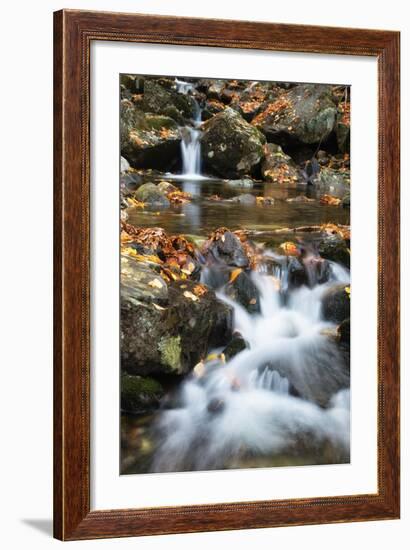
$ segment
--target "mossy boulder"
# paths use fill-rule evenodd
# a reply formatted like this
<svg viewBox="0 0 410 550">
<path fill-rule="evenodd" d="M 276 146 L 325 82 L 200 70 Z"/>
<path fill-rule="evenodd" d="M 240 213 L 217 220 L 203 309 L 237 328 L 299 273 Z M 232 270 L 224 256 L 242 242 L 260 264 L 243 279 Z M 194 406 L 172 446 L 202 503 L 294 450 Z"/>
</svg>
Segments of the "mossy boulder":
<svg viewBox="0 0 410 550">
<path fill-rule="evenodd" d="M 258 130 L 243 119 L 239 113 L 229 107 L 217 114 L 203 124 L 202 149 L 201 147 L 203 164 L 207 172 L 226 178 L 234 178 L 252 174 L 260 163 L 264 153 L 265 138 Z"/>
<path fill-rule="evenodd" d="M 161 170 L 173 170 L 180 162 L 180 137 L 178 125 L 173 119 L 167 116 L 143 112 L 135 107 L 131 102 L 124 100 L 121 105 L 121 121 L 120 130 L 121 154 L 133 168 L 151 168 Z"/>
<path fill-rule="evenodd" d="M 238 333 L 234 333 L 232 339 L 226 347 L 224 348 L 223 353 L 225 357 L 225 360 L 229 360 L 242 351 L 249 348 L 249 344 L 242 336 L 242 335 Z"/>
<path fill-rule="evenodd" d="M 121 294 L 121 363 L 124 370 L 130 373 L 144 376 L 156 373 L 179 375 L 187 373 L 205 356 L 211 347 L 226 345 L 231 337 L 233 316 L 232 307 L 218 300 L 212 290 L 208 289 L 196 296 L 196 282 L 188 280 L 172 282 L 168 287 L 167 299 L 161 302 L 161 307 L 156 299 L 149 301 L 144 298 L 137 300 L 128 291 Z"/>
<path fill-rule="evenodd" d="M 126 412 L 136 414 L 148 412 L 157 409 L 164 394 L 164 390 L 161 384 L 152 378 L 148 377 L 144 377 L 122 373 L 121 378 L 121 409 Z"/>
<path fill-rule="evenodd" d="M 179 93 L 174 89 L 165 86 L 151 79 L 146 79 L 144 84 L 143 107 L 145 111 L 162 115 L 169 117 L 179 124 L 184 124 L 187 119 L 193 118 L 197 107 L 195 101 L 190 95 Z"/>
<path fill-rule="evenodd" d="M 143 202 L 146 204 L 158 207 L 166 207 L 170 205 L 169 201 L 162 190 L 156 185 L 152 183 L 145 183 L 139 187 L 135 193 L 135 198 L 139 201 Z"/>
<path fill-rule="evenodd" d="M 300 84 L 288 90 L 283 90 L 282 94 L 272 102 L 267 103 L 264 109 L 252 120 L 252 124 L 263 132 L 269 141 L 284 146 L 306 144 L 316 144 L 326 139 L 334 129 L 337 113 L 337 108 L 333 98 L 331 86 L 320 84 Z"/>
<path fill-rule="evenodd" d="M 321 257 L 325 259 L 339 263 L 348 268 L 350 268 L 350 254 L 348 246 L 345 240 L 341 237 L 337 235 L 325 235 L 320 241 L 317 246 L 317 250 Z"/>
</svg>

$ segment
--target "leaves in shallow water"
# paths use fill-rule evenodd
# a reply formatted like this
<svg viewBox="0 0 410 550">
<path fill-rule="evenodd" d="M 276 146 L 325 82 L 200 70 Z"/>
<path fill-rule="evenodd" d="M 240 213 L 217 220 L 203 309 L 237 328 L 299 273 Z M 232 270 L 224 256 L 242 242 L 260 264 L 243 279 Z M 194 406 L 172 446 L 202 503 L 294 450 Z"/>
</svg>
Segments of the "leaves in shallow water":
<svg viewBox="0 0 410 550">
<path fill-rule="evenodd" d="M 131 207 L 143 208 L 145 207 L 145 203 L 136 199 L 132 197 L 128 197 L 127 200 L 128 205 Z"/>
<path fill-rule="evenodd" d="M 320 199 L 320 204 L 325 205 L 334 206 L 338 206 L 342 203 L 341 199 L 330 195 L 324 194 Z"/>
<path fill-rule="evenodd" d="M 185 204 L 190 202 L 192 198 L 192 194 L 178 190 L 174 191 L 169 192 L 167 195 L 168 200 L 173 204 Z"/>
</svg>

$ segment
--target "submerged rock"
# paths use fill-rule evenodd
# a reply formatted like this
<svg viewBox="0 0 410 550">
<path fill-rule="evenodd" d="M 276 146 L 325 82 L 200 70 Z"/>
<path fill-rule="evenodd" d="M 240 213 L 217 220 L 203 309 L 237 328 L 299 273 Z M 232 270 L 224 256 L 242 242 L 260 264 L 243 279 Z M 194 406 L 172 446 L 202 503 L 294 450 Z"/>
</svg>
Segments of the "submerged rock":
<svg viewBox="0 0 410 550">
<path fill-rule="evenodd" d="M 321 311 L 324 319 L 336 323 L 341 323 L 346 319 L 350 317 L 350 285 L 338 284 L 326 291 L 322 298 L 322 307 Z"/>
<path fill-rule="evenodd" d="M 127 412 L 135 414 L 144 413 L 158 408 L 161 399 L 164 395 L 164 390 L 159 382 L 149 377 L 144 377 L 132 375 L 126 373 L 122 373 L 121 378 L 121 409 Z"/>
<path fill-rule="evenodd" d="M 135 198 L 140 201 L 146 204 L 151 205 L 158 207 L 166 207 L 170 205 L 170 203 L 166 196 L 161 191 L 158 186 L 152 183 L 147 183 L 139 187 L 135 194 Z"/>
<path fill-rule="evenodd" d="M 242 178 L 244 179 L 224 180 L 225 181 L 223 182 L 232 187 L 243 188 L 251 188 L 255 185 L 254 184 L 253 180 L 248 178 Z"/>
<path fill-rule="evenodd" d="M 327 138 L 334 128 L 336 119 L 337 110 L 332 95 L 332 86 L 320 84 L 300 84 L 281 94 L 275 101 L 268 104 L 265 109 L 252 120 L 252 124 L 263 132 L 269 141 L 282 145 L 315 144 Z"/>
<path fill-rule="evenodd" d="M 231 199 L 234 203 L 235 202 L 245 205 L 251 206 L 256 204 L 256 198 L 254 195 L 248 194 L 242 194 L 237 196 L 236 196 Z"/>
<path fill-rule="evenodd" d="M 260 162 L 263 156 L 263 146 L 265 142 L 265 138 L 258 130 L 243 119 L 237 111 L 227 107 L 225 110 L 214 116 L 203 124 L 202 148 L 201 148 L 204 167 L 211 173 L 228 178 L 233 178 L 252 173 Z"/>
</svg>

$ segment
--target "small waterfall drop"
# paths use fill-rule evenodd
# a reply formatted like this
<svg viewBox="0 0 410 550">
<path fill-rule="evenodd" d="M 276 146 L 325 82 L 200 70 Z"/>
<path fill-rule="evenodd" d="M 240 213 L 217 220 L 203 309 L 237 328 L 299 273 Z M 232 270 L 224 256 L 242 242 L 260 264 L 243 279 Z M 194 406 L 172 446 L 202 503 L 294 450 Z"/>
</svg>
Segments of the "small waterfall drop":
<svg viewBox="0 0 410 550">
<path fill-rule="evenodd" d="M 214 360 L 202 367 L 182 384 L 176 408 L 161 411 L 156 425 L 157 445 L 151 468 L 153 472 L 213 469 L 231 467 L 258 456 L 275 456 L 297 453 L 300 446 L 314 453 L 330 444 L 336 463 L 349 461 L 350 407 L 349 374 L 343 353 L 328 332 L 337 328 L 334 324 L 324 321 L 320 314 L 322 295 L 335 283 L 349 283 L 349 272 L 330 261 L 328 282 L 292 289 L 287 288 L 287 275 L 283 272 L 281 277 L 273 276 L 265 269 L 253 273 L 252 278 L 259 291 L 261 314 L 250 314 L 240 305 L 228 298 L 221 289 L 217 294 L 219 299 L 229 304 L 234 310 L 234 327 L 248 343 L 248 347 L 226 362 Z M 284 284 L 288 299 L 283 300 Z M 205 270 L 203 282 L 207 283 Z M 285 262 L 281 271 L 286 272 Z M 216 356 L 222 350 L 215 350 Z"/>
<path fill-rule="evenodd" d="M 202 179 L 201 170 L 201 144 L 200 140 L 202 133 L 200 129 L 202 113 L 200 106 L 196 99 L 191 95 L 195 108 L 192 120 L 192 125 L 187 125 L 181 129 L 182 138 L 181 143 L 182 169 L 182 177 L 185 179 Z M 194 85 L 188 82 L 176 79 L 177 91 L 184 94 L 192 94 L 195 89 Z"/>
</svg>

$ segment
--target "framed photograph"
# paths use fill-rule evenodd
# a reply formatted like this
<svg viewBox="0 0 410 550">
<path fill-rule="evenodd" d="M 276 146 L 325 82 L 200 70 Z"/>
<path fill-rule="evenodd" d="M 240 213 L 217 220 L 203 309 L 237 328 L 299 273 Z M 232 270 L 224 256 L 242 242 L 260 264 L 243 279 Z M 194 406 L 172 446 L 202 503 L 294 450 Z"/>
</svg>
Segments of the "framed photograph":
<svg viewBox="0 0 410 550">
<path fill-rule="evenodd" d="M 64 10 L 54 13 L 54 220 L 54 404 L 54 537 L 67 540 L 389 519 L 399 518 L 399 32 Z"/>
</svg>

